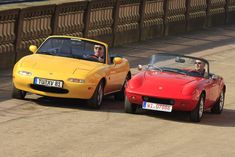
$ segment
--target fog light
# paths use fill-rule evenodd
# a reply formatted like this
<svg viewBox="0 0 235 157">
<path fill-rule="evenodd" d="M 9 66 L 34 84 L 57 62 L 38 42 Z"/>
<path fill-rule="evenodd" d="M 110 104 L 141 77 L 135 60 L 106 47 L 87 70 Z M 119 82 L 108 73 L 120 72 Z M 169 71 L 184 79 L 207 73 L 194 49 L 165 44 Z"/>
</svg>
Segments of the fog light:
<svg viewBox="0 0 235 157">
<path fill-rule="evenodd" d="M 135 96 L 131 96 L 131 99 L 134 100 L 137 98 Z"/>
</svg>

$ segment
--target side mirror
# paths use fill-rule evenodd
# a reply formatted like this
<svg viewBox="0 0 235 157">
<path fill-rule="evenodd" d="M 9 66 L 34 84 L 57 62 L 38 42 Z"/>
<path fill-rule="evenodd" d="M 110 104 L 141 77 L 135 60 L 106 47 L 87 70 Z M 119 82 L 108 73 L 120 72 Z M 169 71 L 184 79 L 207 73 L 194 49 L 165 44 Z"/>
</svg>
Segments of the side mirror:
<svg viewBox="0 0 235 157">
<path fill-rule="evenodd" d="M 138 65 L 138 69 L 140 72 L 143 68 L 142 65 Z"/>
<path fill-rule="evenodd" d="M 29 48 L 30 52 L 35 53 L 36 53 L 37 49 L 37 46 L 33 45 L 30 45 Z"/>
<path fill-rule="evenodd" d="M 122 62 L 122 58 L 118 57 L 116 57 L 113 59 L 113 63 L 116 64 L 121 64 Z"/>
<path fill-rule="evenodd" d="M 217 80 L 219 77 L 218 76 L 213 74 L 211 78 L 214 80 Z"/>
</svg>

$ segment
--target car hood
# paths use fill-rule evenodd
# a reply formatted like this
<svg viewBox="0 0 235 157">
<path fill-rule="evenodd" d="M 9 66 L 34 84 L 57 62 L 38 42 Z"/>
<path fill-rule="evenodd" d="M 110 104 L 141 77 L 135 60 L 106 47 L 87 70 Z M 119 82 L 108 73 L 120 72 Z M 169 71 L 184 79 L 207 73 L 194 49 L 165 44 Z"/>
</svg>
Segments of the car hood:
<svg viewBox="0 0 235 157">
<path fill-rule="evenodd" d="M 167 97 L 177 97 L 182 95 L 182 92 L 183 88 L 189 85 L 195 84 L 197 81 L 201 79 L 202 78 L 198 78 L 180 74 L 166 72 L 152 71 L 147 71 L 136 74 L 140 76 L 138 76 L 132 78 L 137 80 L 132 80 L 134 81 L 129 83 L 133 84 L 137 84 L 138 85 L 133 85 L 133 89 L 134 89 L 134 87 L 137 92 L 138 93 L 150 95 L 154 96 Z"/>
<path fill-rule="evenodd" d="M 23 69 L 30 69 L 34 71 L 42 71 L 58 73 L 70 74 L 74 74 L 80 71 L 89 73 L 87 72 L 91 71 L 97 67 L 99 63 L 88 61 L 77 59 L 70 58 L 66 57 L 53 56 L 47 55 L 38 54 L 34 54 L 34 55 L 27 56 L 22 59 L 20 64 L 20 68 Z"/>
</svg>

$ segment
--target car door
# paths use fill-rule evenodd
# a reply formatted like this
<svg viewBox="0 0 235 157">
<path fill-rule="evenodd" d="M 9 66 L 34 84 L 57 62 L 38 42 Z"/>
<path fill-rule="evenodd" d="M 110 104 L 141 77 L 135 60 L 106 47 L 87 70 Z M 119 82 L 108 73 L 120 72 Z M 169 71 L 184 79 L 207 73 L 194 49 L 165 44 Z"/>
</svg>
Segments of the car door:
<svg viewBox="0 0 235 157">
<path fill-rule="evenodd" d="M 111 93 L 113 92 L 111 91 L 115 91 L 115 69 L 111 66 L 113 65 L 107 65 L 105 72 L 106 74 L 106 85 L 104 91 L 106 94 Z"/>
<path fill-rule="evenodd" d="M 110 80 L 112 84 L 112 91 L 116 91 L 121 89 L 122 88 L 123 80 L 123 75 L 124 77 L 123 71 L 121 67 L 122 66 L 124 65 L 118 64 L 113 64 L 111 65 L 110 66 Z"/>
<path fill-rule="evenodd" d="M 205 107 L 207 108 L 213 105 L 216 99 L 217 91 L 218 91 L 216 81 L 210 78 L 206 78 L 208 79 L 205 79 L 204 84 L 204 88 L 206 92 L 206 96 Z"/>
<path fill-rule="evenodd" d="M 212 90 L 211 94 L 212 100 L 213 101 L 212 104 L 214 104 L 217 100 L 220 94 L 220 88 L 219 83 L 220 85 L 220 79 L 216 77 L 214 78 L 210 77 L 210 78 L 212 81 Z"/>
<path fill-rule="evenodd" d="M 121 89 L 122 87 L 123 79 L 124 81 L 123 75 L 123 71 L 121 67 L 122 65 L 120 64 L 116 65 L 112 63 L 110 64 L 108 64 L 105 69 L 106 77 L 106 85 L 104 91 L 106 94 L 111 93 L 112 93 Z"/>
<path fill-rule="evenodd" d="M 126 78 L 127 73 L 125 67 L 124 62 L 123 60 L 121 64 L 118 64 L 114 65 L 115 67 L 114 66 L 115 70 L 115 74 L 116 84 L 116 88 L 117 90 L 121 90 L 123 86 L 123 84 Z"/>
</svg>

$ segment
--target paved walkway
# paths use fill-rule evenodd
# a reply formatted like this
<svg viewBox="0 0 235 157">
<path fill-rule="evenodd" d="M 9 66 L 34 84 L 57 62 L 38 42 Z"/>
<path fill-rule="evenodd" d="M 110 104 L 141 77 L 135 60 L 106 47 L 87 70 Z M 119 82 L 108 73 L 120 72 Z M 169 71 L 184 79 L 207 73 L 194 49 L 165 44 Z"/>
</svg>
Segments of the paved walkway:
<svg viewBox="0 0 235 157">
<path fill-rule="evenodd" d="M 117 48 L 113 48 L 111 51 L 116 54 L 120 54 L 126 57 L 131 63 L 131 68 L 135 67 L 139 64 L 145 64 L 148 58 L 153 54 L 158 52 L 177 53 L 188 55 L 194 53 L 207 51 L 207 53 L 214 53 L 215 48 L 230 44 L 235 42 L 235 25 L 226 26 L 222 27 L 212 28 L 200 31 L 189 33 L 182 34 L 177 36 L 173 36 L 162 38 L 145 41 L 126 45 Z M 222 47 L 219 51 L 223 51 L 224 48 Z"/>
</svg>

